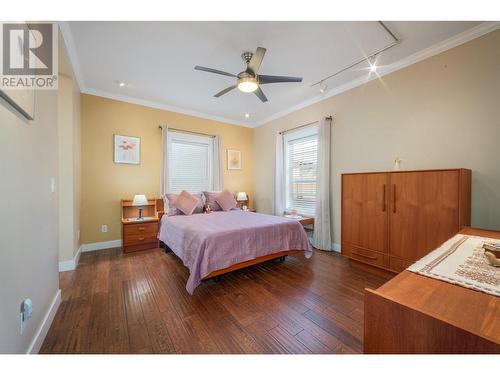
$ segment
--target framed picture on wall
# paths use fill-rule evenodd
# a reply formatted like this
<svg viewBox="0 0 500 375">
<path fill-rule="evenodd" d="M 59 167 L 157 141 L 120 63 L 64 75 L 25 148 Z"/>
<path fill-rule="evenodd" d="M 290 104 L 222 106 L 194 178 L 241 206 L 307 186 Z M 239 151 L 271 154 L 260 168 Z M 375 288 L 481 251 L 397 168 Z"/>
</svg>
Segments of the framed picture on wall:
<svg viewBox="0 0 500 375">
<path fill-rule="evenodd" d="M 140 164 L 140 139 L 141 138 L 137 137 L 118 135 L 114 135 L 114 163 L 131 164 Z"/>
<path fill-rule="evenodd" d="M 231 149 L 227 149 L 227 169 L 230 170 L 241 170 L 241 151 L 239 150 Z"/>
</svg>

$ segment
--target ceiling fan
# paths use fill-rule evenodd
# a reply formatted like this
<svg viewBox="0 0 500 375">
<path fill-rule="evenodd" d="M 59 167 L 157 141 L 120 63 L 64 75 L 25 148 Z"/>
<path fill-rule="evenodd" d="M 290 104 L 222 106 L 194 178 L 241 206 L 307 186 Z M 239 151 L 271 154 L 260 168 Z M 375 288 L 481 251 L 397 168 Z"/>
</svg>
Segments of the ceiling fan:
<svg viewBox="0 0 500 375">
<path fill-rule="evenodd" d="M 246 70 L 243 71 L 236 75 L 219 70 L 196 65 L 193 69 L 227 76 L 237 78 L 237 83 L 215 94 L 214 97 L 219 97 L 229 92 L 237 87 L 241 91 L 245 93 L 253 93 L 263 102 L 267 102 L 268 100 L 259 86 L 265 84 L 287 82 L 302 82 L 302 78 L 300 77 L 275 76 L 271 75 L 262 75 L 258 74 L 259 69 L 266 52 L 266 48 L 258 47 L 254 53 L 250 52 L 244 52 L 241 56 L 247 66 Z"/>
</svg>

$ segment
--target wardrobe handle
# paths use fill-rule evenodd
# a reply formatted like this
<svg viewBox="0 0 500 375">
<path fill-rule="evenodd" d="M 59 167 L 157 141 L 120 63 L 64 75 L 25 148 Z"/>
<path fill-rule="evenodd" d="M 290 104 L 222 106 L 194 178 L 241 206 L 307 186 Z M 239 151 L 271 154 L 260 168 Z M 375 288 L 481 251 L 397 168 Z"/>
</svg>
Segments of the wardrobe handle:
<svg viewBox="0 0 500 375">
<path fill-rule="evenodd" d="M 383 184 L 383 194 L 382 201 L 383 199 L 382 208 L 382 212 L 385 212 L 386 210 L 386 184 Z"/>
<path fill-rule="evenodd" d="M 396 213 L 396 186 L 394 183 L 393 188 L 393 213 Z"/>
</svg>

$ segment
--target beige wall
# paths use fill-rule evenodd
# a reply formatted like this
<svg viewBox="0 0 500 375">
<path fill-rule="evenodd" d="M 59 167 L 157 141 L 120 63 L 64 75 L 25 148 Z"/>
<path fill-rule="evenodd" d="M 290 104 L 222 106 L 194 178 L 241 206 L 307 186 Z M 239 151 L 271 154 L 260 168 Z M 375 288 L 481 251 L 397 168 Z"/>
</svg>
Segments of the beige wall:
<svg viewBox="0 0 500 375">
<path fill-rule="evenodd" d="M 41 90 L 36 93 L 35 121 L 28 121 L 16 113 L 10 106 L 0 99 L 0 197 L 0 290 L 0 353 L 23 353 L 27 351 L 58 291 L 58 193 L 50 193 L 50 178 L 58 176 L 57 149 L 57 95 L 55 91 Z M 33 302 L 33 314 L 30 320 L 25 322 L 24 331 L 21 336 L 19 322 L 20 304 L 26 298 L 31 298 Z"/>
<path fill-rule="evenodd" d="M 332 201 L 334 242 L 340 244 L 340 174 L 345 172 L 391 170 L 396 156 L 403 158 L 402 169 L 411 169 L 462 167 L 472 169 L 472 225 L 480 227 L 500 229 L 500 157 L 498 152 L 500 137 L 500 31 L 496 31 L 473 41 L 341 94 L 330 98 L 268 123 L 256 129 L 254 133 L 254 187 L 257 209 L 271 213 L 273 201 L 274 139 L 276 131 L 317 120 L 328 114 L 333 115 L 332 142 Z"/>
<path fill-rule="evenodd" d="M 90 243 L 121 239 L 120 198 L 132 198 L 134 194 L 143 193 L 150 197 L 159 197 L 161 158 L 161 132 L 157 126 L 167 124 L 171 127 L 213 134 L 220 134 L 222 145 L 224 164 L 224 186 L 231 191 L 246 191 L 253 199 L 252 136 L 252 129 L 226 124 L 219 122 L 89 95 L 82 95 L 81 106 L 82 132 L 82 186 L 81 219 L 81 243 Z M 141 138 L 141 165 L 114 164 L 113 159 L 113 134 L 136 136 Z M 240 149 L 242 153 L 242 171 L 226 170 L 226 148 Z M 101 224 L 107 224 L 109 228 L 108 233 L 101 233 L 100 228 Z"/>
<path fill-rule="evenodd" d="M 79 248 L 80 196 L 81 172 L 80 149 L 80 94 L 67 54 L 63 39 L 59 38 L 59 65 L 60 71 L 58 85 L 58 140 L 59 162 L 59 217 L 64 219 L 59 221 L 59 261 L 67 261 L 73 259 Z"/>
</svg>

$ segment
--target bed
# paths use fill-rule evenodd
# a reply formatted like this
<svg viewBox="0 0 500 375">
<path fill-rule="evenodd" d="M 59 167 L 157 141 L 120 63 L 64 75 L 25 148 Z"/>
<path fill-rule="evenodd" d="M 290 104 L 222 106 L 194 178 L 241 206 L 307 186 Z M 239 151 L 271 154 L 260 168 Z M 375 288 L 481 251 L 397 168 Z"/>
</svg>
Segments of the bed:
<svg viewBox="0 0 500 375">
<path fill-rule="evenodd" d="M 214 277 L 241 268 L 273 259 L 282 258 L 291 254 L 303 253 L 307 257 L 312 256 L 312 249 L 305 230 L 298 220 L 239 210 L 226 211 L 218 211 L 208 214 L 202 214 L 167 216 L 162 217 L 158 238 L 181 259 L 183 263 L 190 271 L 190 275 L 186 285 L 186 289 L 191 295 L 202 280 Z"/>
</svg>

